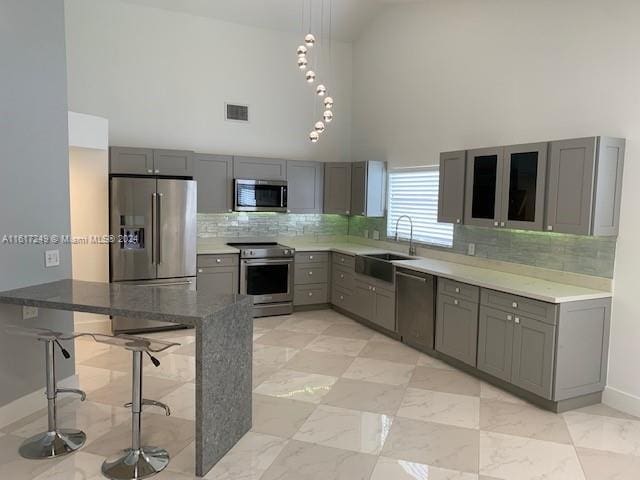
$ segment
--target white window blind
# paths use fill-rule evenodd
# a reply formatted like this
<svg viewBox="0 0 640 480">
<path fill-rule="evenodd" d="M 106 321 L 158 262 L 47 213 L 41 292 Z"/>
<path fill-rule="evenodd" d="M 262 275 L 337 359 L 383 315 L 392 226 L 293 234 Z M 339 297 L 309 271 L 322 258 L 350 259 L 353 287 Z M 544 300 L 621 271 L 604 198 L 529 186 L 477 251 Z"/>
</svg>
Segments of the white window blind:
<svg viewBox="0 0 640 480">
<path fill-rule="evenodd" d="M 438 166 L 412 169 L 391 171 L 389 175 L 388 202 L 388 215 L 387 236 L 391 238 L 395 235 L 395 228 L 398 218 L 403 215 L 409 215 L 413 222 L 413 236 L 415 241 L 449 247 L 453 246 L 453 224 L 437 223 L 439 176 Z M 410 222 L 406 219 L 402 219 L 398 228 L 398 237 L 402 239 L 410 239 Z"/>
</svg>

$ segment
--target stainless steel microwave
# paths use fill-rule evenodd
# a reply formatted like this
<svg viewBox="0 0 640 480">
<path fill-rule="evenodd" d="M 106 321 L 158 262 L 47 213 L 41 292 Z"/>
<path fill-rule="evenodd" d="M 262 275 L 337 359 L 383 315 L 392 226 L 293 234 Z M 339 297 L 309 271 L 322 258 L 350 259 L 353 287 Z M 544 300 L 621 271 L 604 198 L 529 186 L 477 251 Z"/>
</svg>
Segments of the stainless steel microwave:
<svg viewBox="0 0 640 480">
<path fill-rule="evenodd" d="M 287 181 L 285 181 L 234 179 L 234 211 L 261 212 L 287 212 Z"/>
</svg>

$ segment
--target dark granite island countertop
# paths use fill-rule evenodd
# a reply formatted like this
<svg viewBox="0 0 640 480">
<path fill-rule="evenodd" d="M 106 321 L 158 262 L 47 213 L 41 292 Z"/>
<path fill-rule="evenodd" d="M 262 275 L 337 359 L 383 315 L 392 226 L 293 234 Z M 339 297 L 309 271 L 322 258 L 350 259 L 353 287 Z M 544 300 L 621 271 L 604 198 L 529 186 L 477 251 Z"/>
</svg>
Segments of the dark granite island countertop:
<svg viewBox="0 0 640 480">
<path fill-rule="evenodd" d="M 70 280 L 61 280 L 54 282 L 0 292 L 0 303 L 59 310 L 83 312 L 186 324 L 195 328 L 196 336 L 196 474 L 203 477 L 251 427 L 252 415 L 252 338 L 253 334 L 252 297 L 244 295 L 203 295 L 196 292 L 149 286 L 139 286 Z"/>
</svg>

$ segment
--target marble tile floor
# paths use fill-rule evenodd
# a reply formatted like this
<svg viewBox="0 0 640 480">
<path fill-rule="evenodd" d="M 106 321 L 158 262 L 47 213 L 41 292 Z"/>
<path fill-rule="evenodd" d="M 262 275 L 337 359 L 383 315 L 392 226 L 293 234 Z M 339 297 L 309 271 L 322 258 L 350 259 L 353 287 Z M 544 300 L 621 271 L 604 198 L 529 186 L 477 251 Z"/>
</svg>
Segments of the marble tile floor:
<svg viewBox="0 0 640 480">
<path fill-rule="evenodd" d="M 559 415 L 543 411 L 501 390 L 372 331 L 331 310 L 324 310 L 255 320 L 253 428 L 205 478 L 221 480 L 635 480 L 640 479 L 640 420 L 601 404 Z M 76 361 L 80 384 L 89 394 L 86 402 L 68 399 L 60 402 L 59 425 L 82 428 L 89 434 L 86 446 L 73 455 L 49 461 L 28 461 L 17 456 L 19 442 L 46 426 L 45 408 L 0 430 L 0 480 L 99 480 L 100 466 L 106 455 L 129 444 L 130 414 L 122 405 L 130 396 L 130 357 L 121 350 L 80 339 L 76 344 Z M 185 330 L 155 334 L 178 341 L 183 345 L 161 355 L 162 366 L 145 365 L 144 395 L 170 404 L 173 414 L 168 418 L 155 408 L 146 408 L 143 420 L 143 440 L 170 450 L 171 464 L 156 480 L 194 480 L 194 336 Z"/>
</svg>

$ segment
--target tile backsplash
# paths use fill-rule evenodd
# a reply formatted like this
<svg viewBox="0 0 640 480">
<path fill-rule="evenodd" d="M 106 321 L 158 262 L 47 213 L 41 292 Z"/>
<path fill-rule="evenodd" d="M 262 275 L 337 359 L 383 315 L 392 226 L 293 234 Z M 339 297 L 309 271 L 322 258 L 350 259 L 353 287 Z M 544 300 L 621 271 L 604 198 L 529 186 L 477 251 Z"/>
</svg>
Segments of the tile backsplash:
<svg viewBox="0 0 640 480">
<path fill-rule="evenodd" d="M 340 215 L 310 214 L 245 213 L 229 213 L 227 214 L 198 214 L 197 218 L 198 226 L 198 236 L 202 238 L 267 237 L 305 236 L 309 237 L 344 236 L 348 233 L 348 218 Z"/>
<path fill-rule="evenodd" d="M 475 257 L 515 263 L 568 272 L 609 278 L 613 278 L 616 244 L 616 237 L 595 237 L 515 230 L 502 230 L 465 226 L 454 226 L 453 248 L 425 247 L 462 254 L 467 254 L 469 244 L 475 244 Z M 349 221 L 349 235 L 365 237 L 365 230 L 371 239 L 374 230 L 380 231 L 380 239 L 386 239 L 386 218 L 351 217 Z"/>
</svg>

